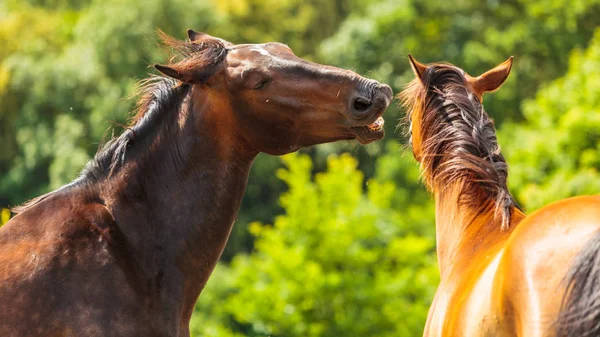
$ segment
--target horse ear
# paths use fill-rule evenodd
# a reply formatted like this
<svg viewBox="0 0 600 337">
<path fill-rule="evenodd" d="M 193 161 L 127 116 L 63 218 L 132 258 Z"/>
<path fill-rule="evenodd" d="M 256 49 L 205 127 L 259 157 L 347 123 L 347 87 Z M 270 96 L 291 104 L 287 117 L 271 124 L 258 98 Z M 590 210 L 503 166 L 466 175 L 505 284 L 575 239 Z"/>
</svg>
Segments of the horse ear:
<svg viewBox="0 0 600 337">
<path fill-rule="evenodd" d="M 427 67 L 427 66 L 419 62 L 410 54 L 408 54 L 409 62 L 410 60 L 411 67 L 417 79 L 418 78 L 422 83 L 422 77 Z"/>
<path fill-rule="evenodd" d="M 502 85 L 509 75 L 512 67 L 514 57 L 512 55 L 509 59 L 483 74 L 476 78 L 471 78 L 471 86 L 474 92 L 477 96 L 482 97 L 483 93 L 487 92 L 491 92 L 497 90 Z"/>
<path fill-rule="evenodd" d="M 208 37 L 210 38 L 211 37 L 206 34 L 201 32 L 197 32 L 191 29 L 188 29 L 187 32 L 188 37 L 190 41 L 194 42 L 202 39 Z"/>
<path fill-rule="evenodd" d="M 186 83 L 195 84 L 200 84 L 205 82 L 205 77 L 209 77 L 209 74 L 203 74 L 209 71 L 185 71 L 186 67 L 179 64 L 165 65 L 155 64 L 154 67 L 156 69 L 166 76 L 173 78 Z"/>
<path fill-rule="evenodd" d="M 167 65 L 154 64 L 154 68 L 167 76 L 189 84 L 207 84 L 208 79 L 219 69 L 219 61 L 212 64 L 205 64 L 200 66 L 193 62 L 185 61 L 173 64 Z"/>
<path fill-rule="evenodd" d="M 212 40 L 216 40 L 218 41 L 226 47 L 230 47 L 234 45 L 232 43 L 227 41 L 220 38 L 214 37 L 208 34 L 202 32 L 198 32 L 188 28 L 187 33 L 188 37 L 191 43 L 199 43 Z"/>
<path fill-rule="evenodd" d="M 190 79 L 182 72 L 178 70 L 171 66 L 162 65 L 158 64 L 155 64 L 154 67 L 156 69 L 166 76 L 177 79 L 183 82 L 189 82 Z"/>
</svg>

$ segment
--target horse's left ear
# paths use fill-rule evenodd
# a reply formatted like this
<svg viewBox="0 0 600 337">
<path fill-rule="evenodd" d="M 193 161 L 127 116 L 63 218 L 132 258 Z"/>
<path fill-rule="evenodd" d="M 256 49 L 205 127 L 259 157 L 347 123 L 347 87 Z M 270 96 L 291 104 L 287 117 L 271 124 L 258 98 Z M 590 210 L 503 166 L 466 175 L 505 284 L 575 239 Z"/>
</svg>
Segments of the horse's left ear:
<svg viewBox="0 0 600 337">
<path fill-rule="evenodd" d="M 188 37 L 191 43 L 200 43 L 212 40 L 216 40 L 223 44 L 226 47 L 230 47 L 234 45 L 231 42 L 224 40 L 220 38 L 214 37 L 208 34 L 202 32 L 198 32 L 188 28 L 187 33 Z"/>
<path fill-rule="evenodd" d="M 194 84 L 205 84 L 208 79 L 215 73 L 217 66 L 215 65 L 207 65 L 203 67 L 195 68 L 190 66 L 187 62 L 183 61 L 183 62 L 167 65 L 154 64 L 154 68 L 161 72 L 163 74 L 169 77 L 176 79 L 185 83 Z"/>
<path fill-rule="evenodd" d="M 410 60 L 411 67 L 416 78 L 418 78 L 423 84 L 423 79 L 422 77 L 424 73 L 427 68 L 427 66 L 419 62 L 410 54 L 408 54 L 409 62 Z"/>
<path fill-rule="evenodd" d="M 185 73 L 178 69 L 172 66 L 161 65 L 159 64 L 154 64 L 154 68 L 161 72 L 163 74 L 169 77 L 177 79 L 183 82 L 190 82 L 191 78 L 189 78 L 185 74 Z"/>
<path fill-rule="evenodd" d="M 485 92 L 491 92 L 497 90 L 502 85 L 509 75 L 512 67 L 514 57 L 512 55 L 509 59 L 490 70 L 486 72 L 478 77 L 474 78 L 467 78 L 471 88 L 476 95 L 481 99 L 481 98 Z"/>
<path fill-rule="evenodd" d="M 189 40 L 193 42 L 207 37 L 212 38 L 209 35 L 201 32 L 197 32 L 191 29 L 189 29 L 188 28 L 187 33 Z"/>
</svg>

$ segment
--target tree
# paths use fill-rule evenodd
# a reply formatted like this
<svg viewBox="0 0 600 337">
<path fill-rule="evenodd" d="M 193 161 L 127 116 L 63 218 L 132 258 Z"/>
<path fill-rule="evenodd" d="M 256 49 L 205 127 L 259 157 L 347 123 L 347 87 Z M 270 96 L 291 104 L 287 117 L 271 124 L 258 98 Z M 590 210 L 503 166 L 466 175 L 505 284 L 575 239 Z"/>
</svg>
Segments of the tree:
<svg viewBox="0 0 600 337">
<path fill-rule="evenodd" d="M 0 3 L 0 42 L 3 47 L 0 51 L 0 168 L 0 206 L 14 205 L 58 187 L 74 179 L 84 164 L 95 152 L 101 140 L 121 131 L 134 102 L 126 99 L 134 90 L 136 81 L 149 75 L 148 64 L 167 60 L 168 56 L 156 41 L 156 28 L 182 39 L 187 28 L 193 28 L 240 43 L 253 42 L 283 41 L 291 45 L 299 56 L 312 57 L 321 39 L 333 33 L 355 1 L 343 0 L 324 3 L 299 1 L 213 1 L 203 2 L 152 0 L 117 1 L 37 0 L 24 1 L 8 0 Z M 237 251 L 250 249 L 252 240 L 244 226 L 252 220 L 270 221 L 277 210 L 277 195 L 283 191 L 283 184 L 275 178 L 274 171 L 281 165 L 276 158 L 261 154 L 253 168 L 237 226 L 224 257 L 231 258 Z"/>
<path fill-rule="evenodd" d="M 224 37 L 234 41 L 243 41 L 257 43 L 272 41 L 281 41 L 289 45 L 297 55 L 312 59 L 316 58 L 316 49 L 322 40 L 334 34 L 341 23 L 351 11 L 362 11 L 365 6 L 363 1 L 351 0 L 333 0 L 329 1 L 313 0 L 221 0 L 215 2 L 217 12 L 226 26 L 221 29 Z"/>
<path fill-rule="evenodd" d="M 414 223 L 412 217 L 418 214 L 422 222 L 428 221 L 432 229 L 433 212 L 428 198 L 423 205 L 418 199 L 412 204 L 399 209 L 393 207 L 394 195 L 406 193 L 402 187 L 396 187 L 392 181 L 373 179 L 367 182 L 367 189 L 363 190 L 363 174 L 357 170 L 357 161 L 347 154 L 328 157 L 327 171 L 311 177 L 312 164 L 309 156 L 302 154 L 293 154 L 283 158 L 286 168 L 278 171 L 277 176 L 287 184 L 289 189 L 280 199 L 285 214 L 277 217 L 273 226 L 253 223 L 249 230 L 256 236 L 255 249 L 250 255 L 239 255 L 234 258 L 230 267 L 220 266 L 198 302 L 192 326 L 195 336 L 410 336 L 420 335 L 438 278 L 432 237 L 419 235 L 423 230 L 420 222 Z M 397 154 L 395 161 L 390 157 L 386 164 L 391 166 L 412 165 L 412 170 L 418 170 L 414 162 L 403 164 L 407 159 Z"/>
<path fill-rule="evenodd" d="M 519 107 L 523 99 L 534 95 L 540 84 L 563 74 L 567 64 L 566 51 L 586 45 L 600 21 L 600 0 L 557 0 L 550 3 L 546 0 L 516 1 L 455 1 L 371 0 L 366 10 L 351 13 L 334 36 L 324 41 L 319 48 L 321 60 L 340 66 L 355 69 L 390 84 L 397 91 L 413 78 L 406 55 L 411 53 L 422 62 L 448 61 L 461 67 L 473 75 L 478 75 L 514 54 L 515 62 L 512 76 L 499 93 L 485 100 L 490 111 L 503 111 L 502 115 L 496 116 L 499 122 L 508 119 L 520 120 Z"/>
<path fill-rule="evenodd" d="M 504 147 L 511 170 L 509 183 L 522 203 L 530 210 L 536 209 L 553 201 L 576 195 L 589 194 L 600 193 L 600 107 L 600 29 L 597 30 L 587 50 L 577 49 L 571 53 L 567 75 L 542 87 L 535 98 L 524 102 L 523 107 L 525 119 L 524 123 L 508 123 L 501 129 L 500 140 Z"/>
<path fill-rule="evenodd" d="M 568 64 L 568 53 L 571 49 L 585 46 L 600 23 L 600 0 L 578 1 L 557 0 L 550 3 L 546 0 L 521 1 L 517 0 L 501 1 L 462 1 L 368 0 L 365 5 L 366 10 L 353 11 L 342 24 L 335 35 L 323 41 L 319 47 L 318 58 L 324 62 L 351 69 L 391 85 L 395 92 L 399 92 L 414 76 L 410 69 L 407 54 L 411 53 L 423 62 L 447 61 L 455 64 L 475 76 L 491 68 L 511 55 L 515 56 L 514 68 L 510 77 L 501 90 L 485 98 L 486 109 L 494 118 L 499 128 L 506 121 L 523 121 L 521 107 L 524 100 L 533 97 L 540 86 L 549 81 L 564 74 Z M 366 152 L 355 152 L 360 161 L 360 169 L 369 177 L 376 173 L 373 158 L 386 152 L 385 141 L 370 146 Z M 386 135 L 398 135 L 394 121 L 401 117 L 400 109 L 390 108 L 386 114 Z M 327 147 L 319 147 L 320 151 L 328 153 L 353 150 L 348 145 L 336 143 Z M 397 174 L 398 179 L 402 179 L 403 174 Z"/>
<path fill-rule="evenodd" d="M 0 157 L 0 168 L 3 173 L 0 177 L 0 204 L 14 204 L 56 188 L 73 179 L 95 151 L 98 143 L 110 125 L 123 125 L 134 102 L 125 99 L 133 90 L 136 80 L 147 76 L 147 66 L 151 60 L 163 60 L 165 56 L 156 45 L 155 30 L 158 26 L 170 33 L 176 31 L 179 35 L 197 19 L 193 14 L 205 16 L 204 25 L 211 24 L 208 6 L 187 1 L 167 1 L 161 0 L 120 2 L 122 1 L 96 1 L 81 7 L 78 2 L 62 1 L 60 6 L 53 9 L 12 1 L 4 5 L 11 9 L 2 19 L 0 38 L 9 48 L 8 53 L 0 52 L 0 126 L 6 133 L 2 134 L 3 153 Z M 110 20 L 118 14 L 119 20 Z"/>
</svg>

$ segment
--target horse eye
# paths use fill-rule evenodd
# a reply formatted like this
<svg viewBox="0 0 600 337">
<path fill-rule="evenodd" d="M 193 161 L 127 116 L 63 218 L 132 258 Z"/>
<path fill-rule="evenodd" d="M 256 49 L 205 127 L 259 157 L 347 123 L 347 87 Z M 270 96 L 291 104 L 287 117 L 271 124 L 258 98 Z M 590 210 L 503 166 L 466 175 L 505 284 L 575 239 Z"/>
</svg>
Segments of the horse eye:
<svg viewBox="0 0 600 337">
<path fill-rule="evenodd" d="M 271 81 L 271 79 L 264 79 L 256 84 L 253 88 L 253 90 L 259 90 L 265 87 L 265 85 Z"/>
</svg>

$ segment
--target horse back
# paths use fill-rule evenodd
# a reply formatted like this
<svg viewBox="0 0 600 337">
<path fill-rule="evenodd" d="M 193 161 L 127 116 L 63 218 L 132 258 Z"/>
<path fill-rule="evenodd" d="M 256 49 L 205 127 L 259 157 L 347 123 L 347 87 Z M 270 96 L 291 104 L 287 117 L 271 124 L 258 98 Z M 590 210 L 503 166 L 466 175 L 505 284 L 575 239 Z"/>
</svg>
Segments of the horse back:
<svg viewBox="0 0 600 337">
<path fill-rule="evenodd" d="M 136 335 L 129 325 L 144 318 L 139 296 L 133 288 L 124 266 L 128 257 L 121 254 L 115 229 L 114 219 L 104 205 L 80 194 L 72 193 L 62 193 L 47 198 L 14 217 L 0 231 L 0 336 L 119 336 Z"/>
<path fill-rule="evenodd" d="M 583 196 L 563 200 L 544 207 L 526 217 L 513 232 L 507 243 L 497 278 L 502 281 L 502 287 L 497 288 L 505 300 L 504 307 L 508 315 L 505 319 L 514 321 L 514 336 L 542 336 L 553 335 L 552 330 L 557 318 L 566 285 L 565 279 L 567 272 L 575 257 L 600 228 L 600 196 Z"/>
</svg>

